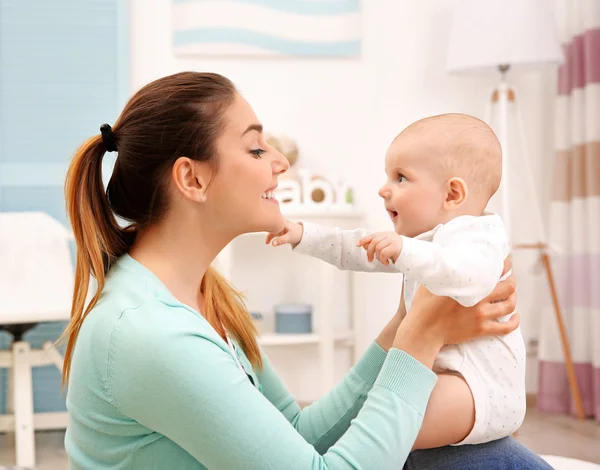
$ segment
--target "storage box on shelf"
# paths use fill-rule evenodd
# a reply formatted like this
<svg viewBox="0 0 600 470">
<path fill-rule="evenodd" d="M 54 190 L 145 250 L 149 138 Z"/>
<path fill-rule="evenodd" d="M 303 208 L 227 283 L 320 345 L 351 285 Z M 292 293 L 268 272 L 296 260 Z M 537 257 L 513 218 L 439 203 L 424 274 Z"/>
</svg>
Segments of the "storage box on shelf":
<svg viewBox="0 0 600 470">
<path fill-rule="evenodd" d="M 252 312 L 261 312 L 263 317 L 259 339 L 261 346 L 268 348 L 270 357 L 280 352 L 282 347 L 317 347 L 318 363 L 322 392 L 329 391 L 336 381 L 335 364 L 336 349 L 351 348 L 351 361 L 355 362 L 363 350 L 362 339 L 364 303 L 363 283 L 357 281 L 361 274 L 340 270 L 321 261 L 292 253 L 288 246 L 274 248 L 265 244 L 266 233 L 245 234 L 231 242 L 219 256 L 217 265 L 229 280 L 247 296 L 248 309 Z M 351 206 L 345 205 L 281 205 L 285 217 L 291 220 L 298 220 L 351 229 L 363 225 L 363 215 Z M 278 334 L 266 324 L 266 319 L 273 313 L 274 305 L 285 303 L 310 303 L 312 307 L 312 333 Z"/>
</svg>

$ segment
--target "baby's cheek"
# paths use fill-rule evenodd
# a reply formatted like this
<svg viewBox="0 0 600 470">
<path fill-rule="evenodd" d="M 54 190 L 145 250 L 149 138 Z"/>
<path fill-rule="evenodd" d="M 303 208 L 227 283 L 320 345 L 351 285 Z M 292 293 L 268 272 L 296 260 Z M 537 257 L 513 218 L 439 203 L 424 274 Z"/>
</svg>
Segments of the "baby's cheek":
<svg viewBox="0 0 600 470">
<path fill-rule="evenodd" d="M 416 198 L 407 198 L 402 205 L 403 210 L 407 217 L 411 219 L 418 219 L 422 218 L 424 211 L 427 211 L 424 202 Z"/>
</svg>

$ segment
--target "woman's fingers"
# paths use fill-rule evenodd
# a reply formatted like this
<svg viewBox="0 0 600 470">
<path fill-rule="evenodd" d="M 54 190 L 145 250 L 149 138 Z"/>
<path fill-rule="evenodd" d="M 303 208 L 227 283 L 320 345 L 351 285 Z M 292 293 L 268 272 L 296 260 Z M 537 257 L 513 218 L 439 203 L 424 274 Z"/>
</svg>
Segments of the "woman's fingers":
<svg viewBox="0 0 600 470">
<path fill-rule="evenodd" d="M 517 300 L 517 296 L 515 292 L 514 292 L 507 297 L 507 298 L 500 301 L 489 303 L 483 306 L 481 312 L 481 317 L 487 320 L 496 320 L 512 313 L 515 311 Z"/>
<path fill-rule="evenodd" d="M 505 322 L 491 321 L 486 324 L 484 328 L 483 335 L 486 336 L 502 336 L 510 333 L 518 327 L 520 323 L 520 314 L 516 313 L 509 320 Z"/>
<path fill-rule="evenodd" d="M 484 301 L 487 302 L 492 302 L 492 303 L 501 301 L 507 298 L 516 291 L 516 280 L 513 274 L 505 280 L 498 283 L 492 292 Z"/>
<path fill-rule="evenodd" d="M 505 259 L 503 269 L 502 276 L 506 275 L 512 268 L 512 259 L 510 255 L 508 255 Z"/>
</svg>

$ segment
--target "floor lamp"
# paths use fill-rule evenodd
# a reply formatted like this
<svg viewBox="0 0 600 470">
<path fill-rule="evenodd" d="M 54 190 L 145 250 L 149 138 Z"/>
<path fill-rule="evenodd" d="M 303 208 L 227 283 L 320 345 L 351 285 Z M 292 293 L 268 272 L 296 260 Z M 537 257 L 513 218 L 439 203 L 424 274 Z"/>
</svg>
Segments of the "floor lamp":
<svg viewBox="0 0 600 470">
<path fill-rule="evenodd" d="M 532 207 L 535 217 L 536 236 L 534 242 L 513 245 L 512 249 L 534 249 L 539 251 L 550 290 L 557 323 L 561 338 L 569 384 L 579 418 L 584 419 L 583 405 L 573 365 L 570 348 L 554 280 L 549 253 L 549 248 L 541 215 L 541 208 L 538 201 L 515 89 L 508 84 L 507 74 L 537 70 L 562 63 L 563 57 L 552 9 L 547 0 L 460 0 L 454 13 L 447 54 L 447 71 L 453 74 L 476 76 L 496 76 L 500 81 L 492 92 L 486 108 L 485 120 L 491 124 L 492 108 L 498 108 L 498 123 L 495 129 L 501 144 L 503 153 L 503 175 L 500 190 L 503 220 L 510 238 L 512 225 L 510 201 L 511 166 L 518 164 L 509 146 L 509 105 L 516 111 L 518 135 L 520 149 L 518 162 L 525 174 L 533 196 Z"/>
</svg>

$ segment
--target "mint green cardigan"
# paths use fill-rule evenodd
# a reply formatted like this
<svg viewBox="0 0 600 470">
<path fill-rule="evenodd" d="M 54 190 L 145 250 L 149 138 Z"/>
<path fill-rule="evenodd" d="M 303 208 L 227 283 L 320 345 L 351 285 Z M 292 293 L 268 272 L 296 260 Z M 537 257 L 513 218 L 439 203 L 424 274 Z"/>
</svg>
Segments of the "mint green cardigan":
<svg viewBox="0 0 600 470">
<path fill-rule="evenodd" d="M 437 376 L 409 355 L 397 349 L 386 353 L 375 342 L 334 389 L 319 401 L 302 410 L 289 393 L 265 356 L 263 370 L 253 370 L 240 347 L 235 348 L 238 358 L 246 373 L 241 371 L 230 348 L 198 312 L 179 302 L 153 274 L 130 256 L 124 255 L 110 271 L 101 299 L 83 323 L 74 351 L 67 401 L 69 419 L 65 442 L 71 469 L 115 470 L 256 469 L 298 470 L 317 469 L 400 469 L 407 458 L 420 427 L 428 400 Z"/>
</svg>

